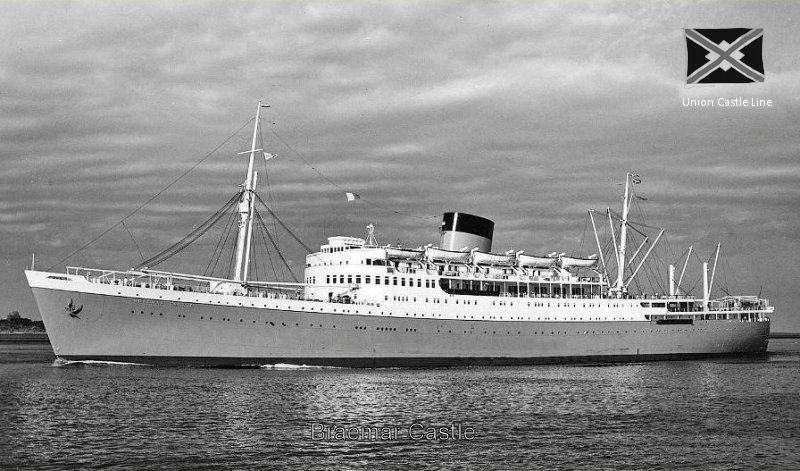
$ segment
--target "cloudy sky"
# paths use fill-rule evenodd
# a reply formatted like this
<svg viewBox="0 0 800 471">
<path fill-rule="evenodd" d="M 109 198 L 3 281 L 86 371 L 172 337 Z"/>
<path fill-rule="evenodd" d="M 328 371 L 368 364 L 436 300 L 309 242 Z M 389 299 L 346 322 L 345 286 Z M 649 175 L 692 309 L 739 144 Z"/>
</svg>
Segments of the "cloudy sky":
<svg viewBox="0 0 800 471">
<path fill-rule="evenodd" d="M 440 213 L 451 210 L 473 212 L 496 221 L 495 249 L 579 253 L 591 253 L 590 234 L 584 240 L 587 208 L 617 207 L 626 170 L 642 175 L 640 206 L 649 223 L 668 229 L 663 258 L 676 258 L 692 243 L 704 260 L 721 240 L 727 289 L 744 294 L 764 293 L 778 307 L 774 331 L 799 330 L 800 214 L 800 54 L 797 49 L 800 5 L 788 3 L 618 4 L 598 3 L 309 3 L 3 2 L 0 6 L 0 315 L 15 309 L 38 319 L 23 273 L 34 251 L 39 269 L 56 264 L 162 190 L 234 134 L 226 144 L 135 215 L 110 233 L 61 264 L 126 268 L 141 260 L 131 237 L 147 257 L 170 245 L 225 203 L 243 179 L 246 162 L 234 154 L 248 148 L 257 100 L 268 102 L 262 133 L 266 149 L 278 155 L 259 184 L 274 209 L 312 247 L 334 234 L 363 236 L 365 224 L 375 222 L 379 242 L 417 246 L 436 241 Z M 686 87 L 685 27 L 763 27 L 765 83 Z M 740 98 L 772 99 L 772 108 L 684 108 L 683 98 Z M 208 261 L 207 250 L 171 267 L 204 269 Z M 303 251 L 280 235 L 287 256 L 301 267 Z M 357 191 L 363 199 L 347 204 L 343 191 Z"/>
</svg>

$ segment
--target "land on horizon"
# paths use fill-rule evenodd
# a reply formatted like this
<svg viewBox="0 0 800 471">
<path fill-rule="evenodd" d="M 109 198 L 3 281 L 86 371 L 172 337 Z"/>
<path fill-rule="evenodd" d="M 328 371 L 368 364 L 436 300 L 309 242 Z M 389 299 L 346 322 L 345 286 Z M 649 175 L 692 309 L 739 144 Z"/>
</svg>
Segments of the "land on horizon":
<svg viewBox="0 0 800 471">
<path fill-rule="evenodd" d="M 0 333 L 4 334 L 9 333 L 45 333 L 43 321 L 39 320 L 34 320 L 24 317 L 17 311 L 12 311 L 6 315 L 5 319 L 0 319 Z"/>
</svg>

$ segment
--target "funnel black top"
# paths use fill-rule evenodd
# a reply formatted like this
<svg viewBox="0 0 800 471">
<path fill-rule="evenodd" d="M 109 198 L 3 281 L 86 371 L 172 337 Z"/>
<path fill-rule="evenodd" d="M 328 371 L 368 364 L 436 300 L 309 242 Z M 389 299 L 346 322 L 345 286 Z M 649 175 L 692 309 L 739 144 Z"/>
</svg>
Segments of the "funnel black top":
<svg viewBox="0 0 800 471">
<path fill-rule="evenodd" d="M 494 222 L 488 219 L 466 213 L 452 212 L 448 212 L 443 214 L 443 219 L 441 227 L 441 232 L 452 231 L 463 232 L 476 235 L 491 240 L 493 237 Z"/>
</svg>

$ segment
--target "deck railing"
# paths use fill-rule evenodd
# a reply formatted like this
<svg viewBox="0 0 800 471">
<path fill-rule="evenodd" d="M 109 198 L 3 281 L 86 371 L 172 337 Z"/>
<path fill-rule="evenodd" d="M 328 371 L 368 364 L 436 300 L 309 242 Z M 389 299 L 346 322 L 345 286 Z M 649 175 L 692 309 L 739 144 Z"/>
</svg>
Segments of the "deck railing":
<svg viewBox="0 0 800 471">
<path fill-rule="evenodd" d="M 222 293 L 211 289 L 216 280 L 169 273 L 152 273 L 133 271 L 124 271 L 68 266 L 66 270 L 67 275 L 80 276 L 90 282 L 113 285 L 199 293 Z M 272 286 L 250 286 L 245 291 L 233 291 L 224 293 L 228 295 L 261 298 L 302 300 L 307 301 L 380 306 L 380 303 L 369 300 L 355 300 L 346 296 L 332 298 L 328 300 L 306 298 L 302 288 L 295 288 Z M 734 297 L 710 302 L 707 310 L 688 311 L 693 315 L 700 315 L 704 313 L 751 312 L 769 313 L 773 310 L 769 305 L 769 300 L 751 297 L 736 298 Z M 557 294 L 518 292 L 501 292 L 498 297 L 546 299 L 581 299 L 585 300 L 598 299 L 617 300 L 618 298 L 604 294 Z M 670 296 L 642 294 L 628 297 L 627 299 L 702 302 L 702 300 L 683 295 Z M 219 280 L 220 283 L 236 283 L 229 280 Z M 687 311 L 669 311 L 682 314 Z"/>
</svg>

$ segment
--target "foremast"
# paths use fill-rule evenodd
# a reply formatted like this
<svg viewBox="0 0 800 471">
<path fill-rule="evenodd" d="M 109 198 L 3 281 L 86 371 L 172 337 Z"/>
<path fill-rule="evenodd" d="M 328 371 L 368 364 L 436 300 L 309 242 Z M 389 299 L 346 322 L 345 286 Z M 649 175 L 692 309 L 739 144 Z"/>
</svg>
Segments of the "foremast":
<svg viewBox="0 0 800 471">
<path fill-rule="evenodd" d="M 254 170 L 254 163 L 256 152 L 263 152 L 263 149 L 256 149 L 258 135 L 261 109 L 269 106 L 259 101 L 254 126 L 251 150 L 241 154 L 249 154 L 249 161 L 247 173 L 238 207 L 240 218 L 238 226 L 238 232 L 236 252 L 236 260 L 234 281 L 241 282 L 246 282 L 248 278 L 254 209 L 255 193 L 258 175 Z"/>
</svg>

